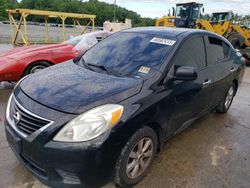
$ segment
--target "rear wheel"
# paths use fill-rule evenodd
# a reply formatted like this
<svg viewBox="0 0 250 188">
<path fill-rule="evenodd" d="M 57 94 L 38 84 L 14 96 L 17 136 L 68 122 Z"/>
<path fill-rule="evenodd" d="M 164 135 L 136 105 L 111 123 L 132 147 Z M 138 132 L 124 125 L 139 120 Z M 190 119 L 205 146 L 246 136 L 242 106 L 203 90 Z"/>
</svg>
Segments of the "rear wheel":
<svg viewBox="0 0 250 188">
<path fill-rule="evenodd" d="M 121 153 L 116 165 L 114 181 L 121 187 L 130 187 L 135 184 L 142 180 L 146 175 L 151 165 L 156 153 L 157 149 L 157 138 L 156 134 L 152 128 L 145 127 L 138 130 L 129 140 L 126 144 Z"/>
<path fill-rule="evenodd" d="M 37 72 L 41 70 L 50 66 L 51 64 L 49 62 L 43 61 L 40 61 L 36 62 L 32 64 L 25 70 L 24 75 L 25 76 L 29 74 L 32 74 Z"/>
<path fill-rule="evenodd" d="M 231 105 L 236 92 L 236 89 L 235 84 L 232 83 L 227 91 L 227 92 L 222 102 L 216 107 L 216 111 L 220 113 L 226 113 L 229 109 Z"/>
</svg>

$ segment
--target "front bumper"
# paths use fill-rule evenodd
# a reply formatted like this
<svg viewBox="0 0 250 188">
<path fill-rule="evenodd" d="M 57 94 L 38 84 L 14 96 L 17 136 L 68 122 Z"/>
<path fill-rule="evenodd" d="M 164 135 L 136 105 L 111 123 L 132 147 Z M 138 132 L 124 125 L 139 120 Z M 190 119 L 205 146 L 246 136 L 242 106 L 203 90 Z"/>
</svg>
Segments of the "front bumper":
<svg viewBox="0 0 250 188">
<path fill-rule="evenodd" d="M 23 135 L 16 129 L 19 124 L 16 126 L 10 118 L 10 111 L 13 116 L 12 106 L 14 107 L 10 97 L 7 109 L 5 124 L 6 136 L 10 146 L 23 165 L 36 177 L 45 184 L 52 187 L 58 187 L 62 188 L 67 187 L 100 187 L 108 182 L 114 169 L 117 159 L 129 136 L 121 129 L 118 129 L 87 142 L 71 143 L 56 142 L 52 140 L 64 124 L 76 117 L 76 115 L 69 114 L 51 109 L 36 102 L 23 93 L 21 89 L 17 86 L 14 91 L 15 99 L 18 101 L 21 115 L 25 117 L 37 118 L 33 115 L 37 115 L 53 122 L 50 126 L 39 132 L 40 129 L 28 135 Z M 126 126 L 118 126 L 119 124 L 116 126 L 126 128 Z M 25 120 L 20 117 L 20 121 Z"/>
<path fill-rule="evenodd" d="M 20 69 L 19 71 L 19 68 L 14 68 L 11 66 L 5 68 L 1 67 L 3 68 L 0 67 L 0 82 L 3 81 L 17 81 L 21 79 L 22 75 L 22 70 Z"/>
<path fill-rule="evenodd" d="M 100 145 L 94 145 L 90 143 L 62 143 L 50 141 L 42 146 L 36 144 L 36 140 L 30 142 L 18 135 L 12 127 L 5 121 L 6 136 L 9 144 L 15 154 L 21 163 L 37 178 L 46 185 L 53 187 L 94 187 L 100 187 L 108 182 L 114 168 L 115 162 L 119 152 L 116 146 L 112 147 L 112 144 L 107 141 L 107 143 Z"/>
</svg>

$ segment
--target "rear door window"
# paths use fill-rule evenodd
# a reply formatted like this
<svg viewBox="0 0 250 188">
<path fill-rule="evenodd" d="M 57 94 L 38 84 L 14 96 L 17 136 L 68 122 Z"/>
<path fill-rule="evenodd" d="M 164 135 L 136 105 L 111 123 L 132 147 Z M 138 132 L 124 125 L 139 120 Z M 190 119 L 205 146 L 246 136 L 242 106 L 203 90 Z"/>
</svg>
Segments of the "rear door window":
<svg viewBox="0 0 250 188">
<path fill-rule="evenodd" d="M 183 66 L 190 66 L 195 68 L 198 70 L 203 68 L 206 66 L 206 62 L 205 47 L 203 37 L 196 37 L 185 41 L 185 42 L 181 47 L 175 56 L 173 61 L 174 65 Z"/>
<path fill-rule="evenodd" d="M 208 64 L 214 64 L 219 62 L 229 57 L 230 50 L 230 46 L 223 41 L 218 38 L 212 37 L 208 37 L 207 48 Z"/>
</svg>

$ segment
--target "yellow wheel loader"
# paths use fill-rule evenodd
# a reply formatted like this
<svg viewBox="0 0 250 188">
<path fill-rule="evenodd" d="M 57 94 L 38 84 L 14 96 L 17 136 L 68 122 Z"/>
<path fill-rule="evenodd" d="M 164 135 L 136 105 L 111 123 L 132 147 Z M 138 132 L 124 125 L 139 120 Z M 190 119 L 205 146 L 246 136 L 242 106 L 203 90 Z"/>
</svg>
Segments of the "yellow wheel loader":
<svg viewBox="0 0 250 188">
<path fill-rule="evenodd" d="M 171 23 L 170 20 L 170 16 L 157 19 L 156 26 L 178 27 L 191 28 L 202 29 L 216 33 L 225 37 L 232 43 L 234 47 L 238 49 L 242 49 L 243 56 L 250 62 L 250 58 L 249 53 L 245 53 L 250 51 L 250 29 L 246 27 L 242 27 L 238 24 L 233 23 L 232 20 L 233 12 L 221 12 L 213 13 L 211 20 L 202 19 L 201 16 L 204 11 L 203 5 L 195 2 L 190 3 L 182 3 L 176 4 L 176 8 L 173 12 L 173 16 L 171 16 Z"/>
<path fill-rule="evenodd" d="M 197 19 L 196 22 L 196 28 L 198 29 L 202 29 L 217 33 L 218 34 L 223 36 L 229 40 L 233 45 L 234 47 L 239 49 L 243 48 L 250 47 L 250 29 L 246 28 L 247 27 L 242 27 L 238 24 L 234 24 L 232 21 L 232 12 L 220 12 L 216 13 L 213 13 L 210 21 L 202 19 Z"/>
<path fill-rule="evenodd" d="M 161 26 L 170 27 L 174 27 L 175 17 L 176 16 L 165 16 L 161 18 L 158 18 L 156 21 L 156 26 Z"/>
</svg>

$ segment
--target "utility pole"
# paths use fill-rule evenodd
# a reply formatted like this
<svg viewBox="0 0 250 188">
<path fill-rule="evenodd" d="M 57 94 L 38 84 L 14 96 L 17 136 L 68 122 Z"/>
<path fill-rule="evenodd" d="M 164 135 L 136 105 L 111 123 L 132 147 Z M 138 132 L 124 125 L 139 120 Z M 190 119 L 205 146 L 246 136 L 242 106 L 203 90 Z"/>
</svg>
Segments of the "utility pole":
<svg viewBox="0 0 250 188">
<path fill-rule="evenodd" d="M 114 8 L 113 13 L 114 14 L 113 21 L 114 22 L 116 22 L 116 0 L 114 0 L 114 6 L 113 4 Z"/>
</svg>

